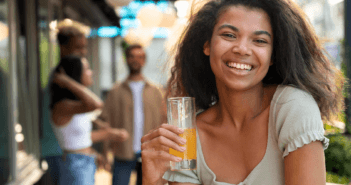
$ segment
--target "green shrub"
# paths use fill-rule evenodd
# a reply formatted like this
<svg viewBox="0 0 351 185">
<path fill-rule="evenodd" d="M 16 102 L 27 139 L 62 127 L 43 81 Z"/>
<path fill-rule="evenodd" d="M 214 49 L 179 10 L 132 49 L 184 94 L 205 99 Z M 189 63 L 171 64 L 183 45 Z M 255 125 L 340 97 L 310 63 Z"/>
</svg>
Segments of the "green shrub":
<svg viewBox="0 0 351 185">
<path fill-rule="evenodd" d="M 326 134 L 333 134 L 342 133 L 342 130 L 340 128 L 333 126 L 330 125 L 325 123 L 324 125 L 324 129 L 326 132 Z"/>
<path fill-rule="evenodd" d="M 326 182 L 332 183 L 343 184 L 347 184 L 349 183 L 349 179 L 345 177 L 341 177 L 335 174 L 331 173 L 328 173 L 327 171 L 326 176 Z"/>
<path fill-rule="evenodd" d="M 350 139 L 340 134 L 333 134 L 335 135 L 330 135 L 326 136 L 330 139 L 329 147 L 326 151 L 325 149 L 326 167 L 327 172 L 331 172 L 333 174 L 338 174 L 338 176 L 345 177 L 349 179 L 351 179 L 351 144 Z"/>
</svg>

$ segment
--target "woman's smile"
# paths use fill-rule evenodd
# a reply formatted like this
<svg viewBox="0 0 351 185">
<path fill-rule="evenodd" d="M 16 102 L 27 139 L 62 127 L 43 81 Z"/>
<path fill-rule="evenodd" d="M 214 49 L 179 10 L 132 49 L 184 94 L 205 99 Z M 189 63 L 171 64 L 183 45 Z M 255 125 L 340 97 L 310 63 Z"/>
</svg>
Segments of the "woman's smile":
<svg viewBox="0 0 351 185">
<path fill-rule="evenodd" d="M 233 62 L 226 62 L 226 65 L 231 68 L 244 70 L 251 71 L 253 67 L 252 65 L 248 64 L 239 63 Z"/>
<path fill-rule="evenodd" d="M 217 85 L 221 84 L 232 89 L 242 90 L 250 88 L 258 84 L 260 84 L 267 73 L 270 65 L 271 65 L 271 57 L 273 49 L 273 34 L 269 16 L 262 10 L 250 9 L 240 6 L 233 6 L 222 13 L 215 26 L 211 41 L 204 44 L 204 54 L 210 57 L 210 62 L 211 68 L 216 77 Z"/>
<path fill-rule="evenodd" d="M 249 75 L 252 70 L 253 70 L 253 66 L 249 64 L 240 63 L 232 62 L 226 62 L 225 65 L 227 66 L 227 70 L 233 73 L 234 75 L 241 76 Z"/>
</svg>

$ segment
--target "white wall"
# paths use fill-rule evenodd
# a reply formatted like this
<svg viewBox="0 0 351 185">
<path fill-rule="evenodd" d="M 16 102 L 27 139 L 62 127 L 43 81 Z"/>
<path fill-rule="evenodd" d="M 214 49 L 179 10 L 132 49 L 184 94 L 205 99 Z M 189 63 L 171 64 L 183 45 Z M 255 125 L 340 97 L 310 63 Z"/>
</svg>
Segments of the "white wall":
<svg viewBox="0 0 351 185">
<path fill-rule="evenodd" d="M 99 41 L 99 51 L 100 67 L 100 71 L 98 72 L 94 71 L 95 74 L 93 75 L 99 75 L 100 77 L 100 86 L 101 90 L 107 90 L 111 88 L 113 84 L 112 79 L 112 68 L 111 70 L 112 64 L 112 58 L 111 53 L 112 55 L 112 49 L 111 38 L 100 38 Z"/>
</svg>

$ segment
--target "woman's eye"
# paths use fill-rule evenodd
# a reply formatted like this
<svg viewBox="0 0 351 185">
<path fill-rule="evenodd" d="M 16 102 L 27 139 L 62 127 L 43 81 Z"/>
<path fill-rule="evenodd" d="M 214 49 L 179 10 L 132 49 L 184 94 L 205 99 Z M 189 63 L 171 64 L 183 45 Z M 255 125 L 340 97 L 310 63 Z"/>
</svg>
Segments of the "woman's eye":
<svg viewBox="0 0 351 185">
<path fill-rule="evenodd" d="M 225 33 L 221 35 L 227 37 L 231 38 L 235 38 L 237 37 L 233 34 L 232 34 Z"/>
<path fill-rule="evenodd" d="M 263 40 L 257 40 L 254 42 L 261 43 L 267 43 L 267 41 Z"/>
</svg>

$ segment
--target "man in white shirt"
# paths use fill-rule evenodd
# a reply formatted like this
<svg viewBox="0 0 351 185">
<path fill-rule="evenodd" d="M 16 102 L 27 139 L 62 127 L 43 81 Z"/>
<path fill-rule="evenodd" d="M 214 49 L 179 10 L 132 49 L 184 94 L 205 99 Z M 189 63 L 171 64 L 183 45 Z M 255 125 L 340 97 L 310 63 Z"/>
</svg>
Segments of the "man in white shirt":
<svg viewBox="0 0 351 185">
<path fill-rule="evenodd" d="M 118 128 L 123 128 L 127 130 L 131 137 L 125 142 L 111 142 L 110 146 L 113 151 L 115 158 L 113 174 L 113 185 L 128 185 L 132 170 L 136 169 L 137 173 L 137 185 L 141 185 L 141 163 L 140 159 L 141 155 L 141 137 L 164 122 L 166 117 L 162 94 L 158 88 L 146 81 L 141 72 L 145 64 L 146 54 L 141 45 L 131 45 L 125 51 L 129 73 L 128 79 L 121 84 L 116 84 L 109 92 L 104 104 L 105 105 L 101 114 L 100 118 L 111 124 L 111 127 Z"/>
</svg>

